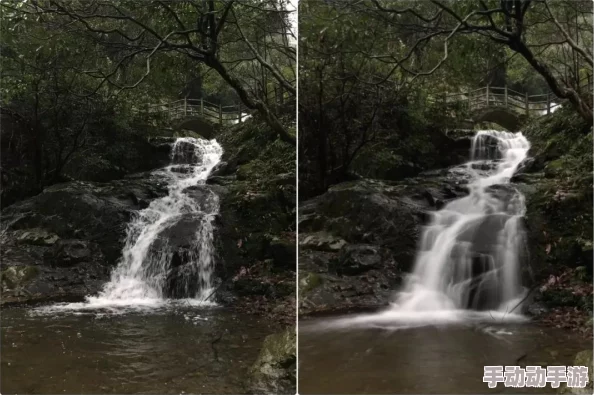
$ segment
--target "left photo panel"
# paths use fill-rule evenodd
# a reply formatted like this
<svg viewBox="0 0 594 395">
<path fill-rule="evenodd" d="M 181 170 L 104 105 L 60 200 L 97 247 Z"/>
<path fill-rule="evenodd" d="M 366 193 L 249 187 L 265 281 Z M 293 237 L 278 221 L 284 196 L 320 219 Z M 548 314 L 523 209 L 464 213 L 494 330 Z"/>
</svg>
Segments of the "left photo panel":
<svg viewBox="0 0 594 395">
<path fill-rule="evenodd" d="M 1 152 L 0 285 L 1 363 L 0 392 L 4 394 L 131 394 L 135 393 L 296 394 L 296 102 L 297 0 L 87 1 L 40 1 L 0 0 L 1 95 L 0 144 Z"/>
</svg>

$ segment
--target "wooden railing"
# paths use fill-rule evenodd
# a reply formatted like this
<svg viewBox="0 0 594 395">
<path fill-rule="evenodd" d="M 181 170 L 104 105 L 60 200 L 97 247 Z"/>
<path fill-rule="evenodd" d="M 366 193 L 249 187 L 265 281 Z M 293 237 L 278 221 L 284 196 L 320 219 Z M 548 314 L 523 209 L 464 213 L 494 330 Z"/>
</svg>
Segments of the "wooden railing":
<svg viewBox="0 0 594 395">
<path fill-rule="evenodd" d="M 454 104 L 461 103 L 468 109 L 472 111 L 490 107 L 503 107 L 525 115 L 540 115 L 549 114 L 554 111 L 556 107 L 560 106 L 564 100 L 558 98 L 550 91 L 544 94 L 530 95 L 510 89 L 506 86 L 502 87 L 487 86 L 470 91 L 457 93 L 444 94 L 441 99 L 432 100 L 434 103 L 440 101 L 449 104 Z M 591 77 L 582 79 L 578 89 L 580 94 L 587 94 L 591 101 L 592 89 L 592 82 Z"/>
<path fill-rule="evenodd" d="M 170 121 L 180 120 L 192 117 L 199 117 L 215 123 L 223 124 L 223 122 L 241 122 L 243 118 L 247 115 L 247 109 L 240 104 L 224 106 L 220 104 L 215 104 L 203 99 L 189 99 L 186 98 L 168 103 L 148 104 L 141 108 L 136 108 L 135 113 L 150 115 L 158 114 Z"/>
<path fill-rule="evenodd" d="M 166 103 L 149 104 L 133 109 L 135 113 L 143 115 L 158 115 L 170 121 L 180 120 L 195 117 L 199 117 L 214 123 L 223 124 L 224 122 L 235 123 L 240 123 L 254 111 L 249 109 L 240 103 L 232 105 L 223 106 L 219 104 L 212 103 L 202 98 L 198 99 L 189 99 L 186 98 Z M 264 96 L 263 100 L 268 105 L 281 106 L 290 100 L 290 96 L 281 86 L 277 86 L 267 92 Z"/>
</svg>

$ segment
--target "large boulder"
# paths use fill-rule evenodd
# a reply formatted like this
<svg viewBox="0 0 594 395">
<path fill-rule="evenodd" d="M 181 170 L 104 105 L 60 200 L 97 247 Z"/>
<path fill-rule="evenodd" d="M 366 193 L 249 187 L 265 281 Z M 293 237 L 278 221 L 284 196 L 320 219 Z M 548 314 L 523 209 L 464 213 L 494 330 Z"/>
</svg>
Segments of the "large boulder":
<svg viewBox="0 0 594 395">
<path fill-rule="evenodd" d="M 255 394 L 294 394 L 296 389 L 296 332 L 294 326 L 280 333 L 273 334 L 266 337 L 259 355 L 257 359 L 250 369 L 250 376 L 249 387 L 251 392 Z"/>
<path fill-rule="evenodd" d="M 215 223 L 216 268 L 215 277 L 222 281 L 216 292 L 217 302 L 228 304 L 238 309 L 264 315 L 273 322 L 294 322 L 295 312 L 296 226 L 296 200 L 295 147 L 280 140 L 261 118 L 256 115 L 248 121 L 229 127 L 223 127 L 216 138 L 224 150 L 221 164 L 215 170 L 206 182 L 211 187 L 217 187 L 220 199 L 220 211 Z"/>
<path fill-rule="evenodd" d="M 127 226 L 134 212 L 147 206 L 150 201 L 167 193 L 166 185 L 162 180 L 149 174 L 136 174 L 126 179 L 103 183 L 77 181 L 53 185 L 34 197 L 16 203 L 2 210 L 2 249 L 0 253 L 3 268 L 19 271 L 26 267 L 36 267 L 36 275 L 16 290 L 10 287 L 2 287 L 2 303 L 78 298 L 98 291 L 103 283 L 108 280 L 110 271 L 120 257 Z"/>
<path fill-rule="evenodd" d="M 299 286 L 300 314 L 309 314 L 375 308 L 389 303 L 391 294 L 401 282 L 403 273 L 410 270 L 413 265 L 421 229 L 429 217 L 427 213 L 441 207 L 449 201 L 467 193 L 464 185 L 469 177 L 455 169 L 422 174 L 418 177 L 397 182 L 391 181 L 362 180 L 338 184 L 332 187 L 324 194 L 302 203 L 299 212 L 299 267 L 301 280 Z"/>
</svg>

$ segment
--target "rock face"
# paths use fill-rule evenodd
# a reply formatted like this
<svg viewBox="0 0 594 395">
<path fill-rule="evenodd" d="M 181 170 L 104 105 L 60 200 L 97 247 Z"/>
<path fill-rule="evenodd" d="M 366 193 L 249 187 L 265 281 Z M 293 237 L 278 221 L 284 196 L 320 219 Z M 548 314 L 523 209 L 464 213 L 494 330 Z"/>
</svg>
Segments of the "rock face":
<svg viewBox="0 0 594 395">
<path fill-rule="evenodd" d="M 423 173 L 418 177 L 395 182 L 370 180 L 361 180 L 334 185 L 324 194 L 301 204 L 299 212 L 299 228 L 300 314 L 322 313 L 378 307 L 388 302 L 391 294 L 400 282 L 404 271 L 410 270 L 414 261 L 419 234 L 431 211 L 439 208 L 449 200 L 466 194 L 466 177 L 454 169 Z"/>
<path fill-rule="evenodd" d="M 53 185 L 34 197 L 11 205 L 2 211 L 1 257 L 3 270 L 3 282 L 2 289 L 3 303 L 10 302 L 38 301 L 64 299 L 77 299 L 89 294 L 97 292 L 109 276 L 110 271 L 120 255 L 126 227 L 134 211 L 145 207 L 149 201 L 166 193 L 166 186 L 149 174 L 137 174 L 124 179 L 106 183 L 84 182 L 79 181 Z M 18 279 L 17 284 L 12 279 Z"/>
<path fill-rule="evenodd" d="M 270 335 L 266 337 L 259 355 L 256 361 L 250 369 L 250 377 L 249 387 L 251 392 L 255 394 L 292 394 L 295 392 L 296 380 L 296 336 L 295 327 L 287 329 L 283 332 Z"/>
<path fill-rule="evenodd" d="M 295 315 L 296 219 L 295 148 L 279 140 L 257 117 L 232 128 L 223 130 L 216 138 L 224 149 L 222 161 L 213 172 L 207 182 L 211 188 L 218 187 L 220 202 L 220 213 L 215 223 L 215 237 L 217 257 L 216 277 L 224 281 L 217 292 L 218 302 L 231 304 L 244 310 L 265 314 L 272 319 L 293 324 Z"/>
<path fill-rule="evenodd" d="M 527 250 L 529 258 L 526 267 L 525 277 L 538 287 L 533 299 L 533 306 L 528 306 L 529 311 L 544 318 L 579 312 L 584 315 L 584 322 L 592 313 L 592 270 L 593 266 L 592 231 L 592 128 L 570 109 L 562 109 L 549 116 L 542 117 L 527 127 L 524 133 L 532 144 L 529 154 L 532 158 L 514 179 L 519 189 L 524 193 L 527 209 L 525 220 L 527 235 Z M 564 327 L 568 320 L 554 323 Z M 551 314 L 546 313 L 552 309 Z"/>
<path fill-rule="evenodd" d="M 214 222 L 216 257 L 215 277 L 219 282 L 216 297 L 221 304 L 246 300 L 245 307 L 264 306 L 271 314 L 284 315 L 287 321 L 294 322 L 296 248 L 295 237 L 295 148 L 279 141 L 256 119 L 228 130 L 224 130 L 216 137 L 224 149 L 224 159 L 214 170 L 207 186 L 188 187 L 183 193 L 205 204 L 215 201 L 207 198 L 214 192 L 219 196 L 220 211 Z M 151 201 L 167 194 L 166 182 L 149 173 L 139 173 L 108 182 L 76 181 L 53 185 L 34 197 L 13 204 L 2 211 L 2 248 L 0 255 L 5 273 L 2 289 L 3 302 L 21 302 L 63 299 L 79 299 L 100 290 L 121 255 L 127 227 L 136 211 L 148 207 Z M 151 247 L 168 256 L 172 269 L 165 281 L 165 294 L 169 297 L 179 297 L 193 291 L 188 286 L 198 286 L 197 281 L 186 281 L 190 255 L 197 253 L 191 244 L 195 239 L 197 227 L 203 216 L 188 216 L 165 230 Z M 144 166 L 153 163 L 157 168 L 171 163 L 171 146 L 175 137 L 150 138 L 147 144 L 155 155 L 146 159 Z M 194 146 L 184 146 L 183 141 L 174 160 L 176 172 L 187 171 L 186 161 L 194 154 Z"/>
</svg>

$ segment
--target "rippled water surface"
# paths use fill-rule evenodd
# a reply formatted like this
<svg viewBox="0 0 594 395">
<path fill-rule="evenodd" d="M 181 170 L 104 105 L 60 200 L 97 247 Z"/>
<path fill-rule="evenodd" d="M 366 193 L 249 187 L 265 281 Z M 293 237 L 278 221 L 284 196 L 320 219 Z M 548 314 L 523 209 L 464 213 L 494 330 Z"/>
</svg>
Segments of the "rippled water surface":
<svg viewBox="0 0 594 395">
<path fill-rule="evenodd" d="M 34 310 L 21 308 L 3 309 L 1 313 L 1 393 L 41 393 L 45 394 L 74 393 L 244 393 L 248 369 L 257 357 L 264 337 L 274 331 L 268 324 L 252 316 L 242 316 L 220 308 L 174 307 L 148 312 L 136 311 L 123 314 L 105 313 L 98 311 L 36 314 Z"/>
<path fill-rule="evenodd" d="M 470 325 L 459 324 L 403 328 L 389 327 L 369 327 L 357 326 L 349 328 L 332 324 L 332 320 L 300 321 L 299 346 L 299 393 L 304 394 L 320 393 L 325 394 L 385 394 L 389 393 L 412 394 L 453 394 L 516 393 L 543 393 L 543 389 L 504 388 L 502 384 L 491 390 L 482 381 L 484 365 L 572 365 L 576 353 L 585 349 L 591 349 L 592 343 L 564 331 L 541 327 L 531 324 L 490 325 L 477 323 Z M 556 392 L 547 386 L 548 393 Z"/>
</svg>

